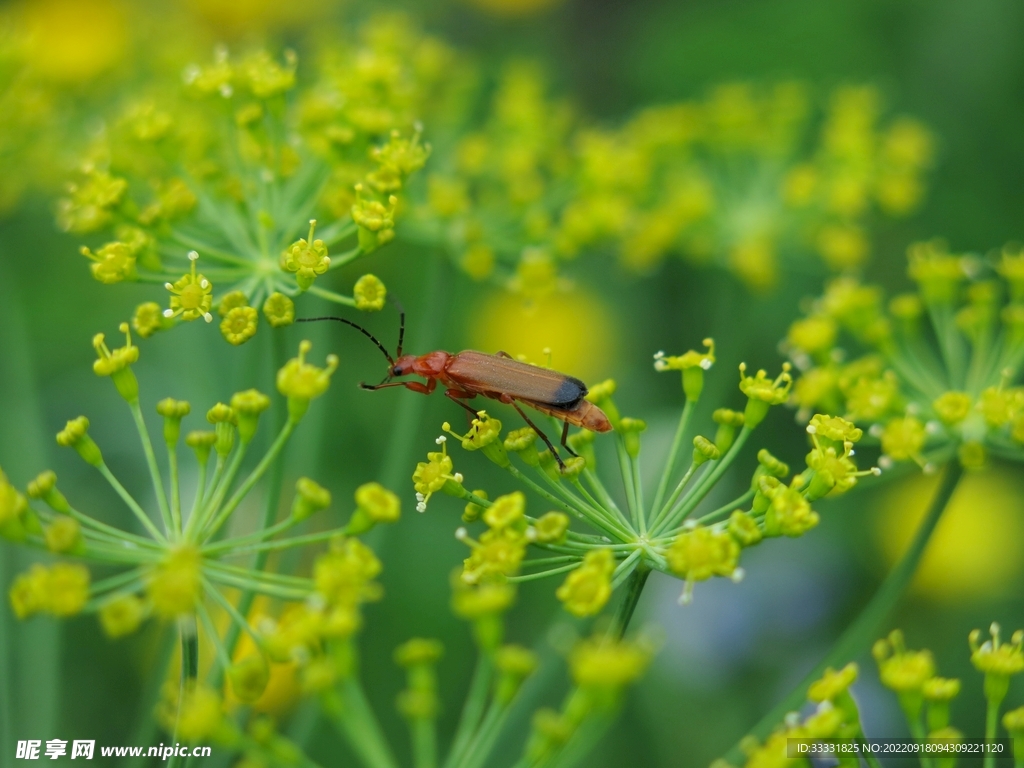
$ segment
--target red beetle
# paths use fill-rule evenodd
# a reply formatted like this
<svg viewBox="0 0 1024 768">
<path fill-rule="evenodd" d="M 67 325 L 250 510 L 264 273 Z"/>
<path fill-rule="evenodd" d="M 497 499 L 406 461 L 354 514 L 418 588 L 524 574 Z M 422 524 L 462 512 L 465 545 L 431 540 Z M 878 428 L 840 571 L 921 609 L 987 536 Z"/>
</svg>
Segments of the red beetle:
<svg viewBox="0 0 1024 768">
<path fill-rule="evenodd" d="M 609 432 L 613 426 L 599 407 L 585 399 L 588 389 L 580 379 L 551 370 L 517 361 L 505 352 L 490 354 L 470 350 L 454 354 L 444 351 L 434 351 L 420 356 L 403 354 L 404 326 L 405 315 L 402 310 L 398 345 L 394 358 L 368 330 L 348 320 L 338 317 L 305 318 L 300 321 L 334 320 L 349 325 L 367 336 L 381 351 L 389 362 L 388 376 L 377 385 L 359 384 L 363 389 L 376 390 L 391 387 L 402 387 L 424 394 L 433 393 L 439 381 L 445 388 L 444 394 L 474 416 L 478 413 L 465 402 L 479 395 L 511 405 L 546 444 L 560 465 L 565 467 L 554 445 L 520 407 L 520 403 L 564 422 L 560 444 L 573 456 L 577 455 L 566 443 L 570 424 L 596 432 Z M 422 376 L 427 382 L 391 380 L 408 375 Z"/>
</svg>

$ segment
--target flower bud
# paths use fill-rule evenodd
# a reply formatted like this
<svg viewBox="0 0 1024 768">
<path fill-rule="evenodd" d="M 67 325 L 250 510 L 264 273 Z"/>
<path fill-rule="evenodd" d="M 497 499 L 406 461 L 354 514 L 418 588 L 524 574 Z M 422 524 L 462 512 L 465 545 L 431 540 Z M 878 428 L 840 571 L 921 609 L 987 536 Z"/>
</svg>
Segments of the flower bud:
<svg viewBox="0 0 1024 768">
<path fill-rule="evenodd" d="M 510 703 L 518 691 L 524 679 L 534 672 L 537 666 L 537 658 L 533 652 L 520 646 L 508 645 L 500 648 L 496 651 L 494 659 L 498 674 L 498 678 L 495 689 L 495 698 L 504 705 Z"/>
<path fill-rule="evenodd" d="M 98 467 L 103 464 L 103 458 L 99 448 L 88 434 L 89 421 L 84 415 L 68 421 L 64 429 L 56 437 L 57 443 L 63 447 L 73 447 L 87 463 Z"/>
<path fill-rule="evenodd" d="M 209 431 L 196 430 L 188 433 L 185 439 L 186 445 L 192 448 L 196 455 L 197 461 L 200 466 L 205 466 L 207 462 L 212 448 L 217 441 L 217 433 Z"/>
<path fill-rule="evenodd" d="M 400 518 L 400 501 L 397 495 L 375 482 L 371 482 L 361 485 L 355 492 L 356 509 L 347 526 L 346 532 L 352 535 L 357 535 L 380 523 L 394 523 Z"/>
<path fill-rule="evenodd" d="M 647 426 L 646 422 L 640 419 L 626 417 L 621 419 L 618 426 L 618 430 L 622 436 L 624 441 L 626 451 L 633 458 L 637 458 L 640 450 L 640 434 L 646 430 Z"/>
<path fill-rule="evenodd" d="M 158 414 L 164 417 L 164 427 L 163 431 L 165 442 L 170 448 L 176 445 L 180 435 L 180 428 L 181 420 L 190 413 L 190 403 L 183 401 L 178 401 L 170 398 L 159 401 L 156 407 Z"/>
<path fill-rule="evenodd" d="M 93 339 L 93 345 L 97 352 L 98 358 L 93 364 L 93 371 L 100 376 L 110 376 L 122 398 L 131 403 L 138 401 L 138 382 L 129 365 L 138 360 L 139 354 L 138 348 L 132 345 L 130 331 L 128 323 L 121 323 L 119 328 L 126 336 L 127 341 L 125 346 L 112 351 L 106 346 L 103 333 L 96 334 Z"/>
<path fill-rule="evenodd" d="M 535 539 L 538 543 L 547 544 L 558 544 L 565 540 L 570 522 L 569 517 L 560 512 L 553 511 L 547 513 L 538 519 L 534 525 Z"/>
<path fill-rule="evenodd" d="M 227 677 L 230 682 L 232 691 L 239 700 L 249 703 L 253 702 L 260 698 L 266 689 L 270 676 L 270 671 L 266 660 L 262 655 L 254 654 L 233 663 L 227 671 Z"/>
<path fill-rule="evenodd" d="M 373 274 L 366 274 L 359 278 L 355 284 L 353 294 L 357 309 L 368 312 L 381 310 L 384 306 L 387 292 L 384 283 Z"/>
<path fill-rule="evenodd" d="M 292 517 L 300 521 L 306 519 L 316 512 L 327 508 L 331 502 L 331 495 L 329 491 L 307 477 L 301 477 L 296 483 L 296 495 L 293 502 L 291 513 Z"/>
<path fill-rule="evenodd" d="M 250 389 L 245 391 L 234 394 L 231 399 L 231 410 L 237 422 L 239 436 L 243 444 L 248 443 L 255 434 L 258 424 L 259 416 L 270 407 L 270 398 L 254 389 Z"/>
<path fill-rule="evenodd" d="M 294 323 L 295 317 L 295 311 L 294 302 L 287 296 L 278 292 L 274 292 L 267 298 L 262 307 L 264 315 L 270 325 L 275 328 L 284 327 Z"/>
<path fill-rule="evenodd" d="M 326 356 L 326 367 L 322 369 L 305 362 L 305 357 L 313 345 L 305 340 L 300 343 L 298 356 L 287 362 L 279 371 L 277 377 L 277 387 L 280 393 L 288 398 L 289 418 L 294 422 L 299 421 L 305 413 L 311 400 L 321 396 L 329 386 L 331 376 L 338 366 L 338 359 L 334 354 Z"/>
<path fill-rule="evenodd" d="M 714 410 L 712 416 L 713 420 L 719 425 L 715 437 L 714 442 L 720 453 L 726 453 L 734 442 L 736 429 L 743 426 L 743 413 L 724 408 Z"/>
<path fill-rule="evenodd" d="M 719 459 L 721 455 L 716 445 L 702 436 L 698 435 L 693 440 L 693 465 L 699 466 L 707 461 L 714 461 Z"/>
</svg>

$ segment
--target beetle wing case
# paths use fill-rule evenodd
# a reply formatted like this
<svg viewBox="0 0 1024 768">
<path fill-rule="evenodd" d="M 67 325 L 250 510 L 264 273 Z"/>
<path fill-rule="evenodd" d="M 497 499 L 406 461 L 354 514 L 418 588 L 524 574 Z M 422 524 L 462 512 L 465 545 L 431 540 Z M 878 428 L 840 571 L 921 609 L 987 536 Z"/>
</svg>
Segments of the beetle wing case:
<svg viewBox="0 0 1024 768">
<path fill-rule="evenodd" d="M 560 410 L 569 408 L 581 401 L 588 391 L 584 383 L 578 379 L 544 368 L 520 362 L 509 358 L 472 351 L 463 351 L 454 356 L 446 367 L 446 373 L 452 380 L 469 386 L 481 392 L 498 392 L 534 404 L 554 406 Z"/>
</svg>

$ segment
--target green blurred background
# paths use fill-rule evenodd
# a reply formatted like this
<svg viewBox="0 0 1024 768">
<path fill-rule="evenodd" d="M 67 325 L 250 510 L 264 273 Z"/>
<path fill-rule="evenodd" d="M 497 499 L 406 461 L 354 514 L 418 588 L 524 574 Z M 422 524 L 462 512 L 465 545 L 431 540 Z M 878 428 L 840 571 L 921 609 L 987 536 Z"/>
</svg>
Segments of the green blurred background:
<svg viewBox="0 0 1024 768">
<path fill-rule="evenodd" d="M 904 250 L 910 241 L 943 235 L 955 249 L 987 250 L 1024 236 L 1024 6 L 1017 0 L 886 2 L 879 0 L 659 0 L 624 2 L 570 0 L 511 15 L 512 1 L 400 3 L 428 28 L 496 70 L 507 57 L 532 56 L 545 63 L 555 88 L 601 120 L 616 121 L 640 106 L 691 97 L 722 81 L 800 78 L 823 92 L 836 85 L 867 82 L 879 85 L 890 108 L 918 116 L 935 131 L 939 156 L 924 209 L 910 220 L 881 224 L 869 276 L 893 291 L 904 287 Z M 743 584 L 701 583 L 692 606 L 676 606 L 679 583 L 654 574 L 635 620 L 664 627 L 664 645 L 646 679 L 631 692 L 623 716 L 588 766 L 702 766 L 726 750 L 812 666 L 872 593 L 924 505 L 931 484 L 917 480 L 872 484 L 821 506 L 823 524 L 805 539 L 775 542 L 750 554 Z M 405 728 L 392 706 L 403 676 L 390 660 L 393 647 L 413 634 L 444 639 L 442 729 L 452 729 L 468 679 L 473 651 L 467 632 L 448 612 L 448 576 L 466 551 L 452 536 L 461 508 L 439 497 L 424 516 L 414 514 L 410 473 L 455 407 L 443 398 L 422 399 L 405 391 L 362 393 L 355 385 L 383 374 L 377 352 L 343 329 L 321 327 L 310 331 L 318 356 L 331 349 L 343 358 L 331 389 L 302 427 L 289 457 L 286 481 L 304 473 L 324 480 L 339 501 L 331 514 L 343 516 L 355 486 L 375 478 L 401 491 L 406 516 L 376 542 L 383 560 L 386 600 L 369 608 L 362 646 L 367 688 L 395 744 L 405 744 Z M 59 452 L 51 437 L 67 419 L 85 412 L 116 473 L 129 479 L 143 474 L 128 413 L 106 382 L 92 375 L 90 338 L 98 329 L 110 332 L 149 291 L 129 284 L 108 288 L 90 280 L 74 239 L 55 230 L 52 200 L 37 193 L 0 220 L 0 465 L 18 484 L 52 466 L 83 507 L 129 518 L 73 454 Z M 612 260 L 588 259 L 572 272 L 581 292 L 539 321 L 521 325 L 521 347 L 547 345 L 589 380 L 618 379 L 620 408 L 653 424 L 645 452 L 667 446 L 682 397 L 675 377 L 655 376 L 650 363 L 654 351 L 680 352 L 712 334 L 720 347 L 701 407 L 737 406 L 736 363 L 777 368 L 777 347 L 802 298 L 821 289 L 815 276 L 787 276 L 775 296 L 752 299 L 732 276 L 672 262 L 653 280 L 622 274 Z M 981 679 L 968 667 L 967 632 L 997 619 L 1009 630 L 1024 625 L 1024 480 L 997 466 L 967 481 L 940 532 L 918 583 L 889 622 L 906 630 L 910 646 L 934 649 L 942 675 L 964 677 L 964 694 L 954 703 L 954 723 L 971 736 L 982 732 Z M 58 624 L 44 617 L 17 624 L 5 604 L 1 621 L 0 708 L 15 713 L 0 765 L 14 764 L 10 738 L 93 738 L 107 744 L 136 743 L 141 701 L 161 642 L 159 626 L 118 642 L 108 641 L 88 616 Z M 502 297 L 482 289 L 430 252 L 395 244 L 372 256 L 371 268 L 407 306 L 409 351 L 498 344 Z M 169 394 L 203 407 L 249 385 L 271 389 L 267 334 L 237 350 L 195 324 L 147 342 L 137 369 L 146 406 Z M 544 632 L 562 620 L 551 582 L 525 584 L 509 622 L 510 640 L 547 648 L 543 673 L 531 689 L 532 703 L 558 701 L 566 674 Z M 896 700 L 877 684 L 873 662 L 865 656 L 857 688 L 869 736 L 903 735 Z M 279 713 L 323 765 L 350 763 L 330 732 L 283 692 Z M 195 2 L 189 3 L 215 34 L 245 38 L 270 6 Z M 781 458 L 797 462 L 807 449 L 789 411 L 779 411 L 760 436 Z M 295 9 L 281 36 L 335 17 L 361 18 L 382 6 L 352 1 L 343 9 Z M 469 485 L 501 492 L 513 489 L 482 457 L 457 457 Z M 1 545 L 3 584 L 30 560 L 26 553 Z M 390 340 L 398 328 L 387 310 L 371 320 L 372 329 Z M 385 453 L 394 431 L 409 435 L 405 449 Z M 724 500 L 745 480 L 736 476 L 718 490 Z M 1024 690 L 1018 679 L 1007 702 L 1020 704 Z M 501 765 L 512 762 L 520 746 L 511 743 Z"/>
</svg>

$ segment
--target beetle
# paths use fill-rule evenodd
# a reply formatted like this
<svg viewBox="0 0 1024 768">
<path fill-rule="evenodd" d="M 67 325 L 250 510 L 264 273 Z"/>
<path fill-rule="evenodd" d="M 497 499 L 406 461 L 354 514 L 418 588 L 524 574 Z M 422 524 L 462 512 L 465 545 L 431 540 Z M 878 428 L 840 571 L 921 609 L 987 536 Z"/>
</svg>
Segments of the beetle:
<svg viewBox="0 0 1024 768">
<path fill-rule="evenodd" d="M 380 341 L 363 327 L 344 318 L 333 316 L 300 319 L 301 322 L 336 321 L 353 327 L 371 340 L 387 359 L 389 366 L 386 378 L 376 385 L 361 383 L 360 388 L 373 391 L 393 387 L 403 387 L 429 396 L 441 384 L 447 397 L 476 417 L 478 413 L 465 402 L 480 395 L 512 406 L 548 447 L 562 469 L 566 466 L 551 441 L 523 410 L 521 404 L 562 421 L 563 425 L 560 444 L 573 456 L 578 456 L 567 444 L 568 430 L 570 425 L 601 433 L 611 431 L 612 425 L 605 413 L 596 405 L 585 399 L 589 389 L 580 379 L 548 369 L 521 362 L 502 351 L 492 354 L 469 350 L 453 354 L 438 350 L 421 355 L 403 354 L 405 311 L 400 309 L 400 329 L 396 352 L 393 357 Z M 392 380 L 407 375 L 421 376 L 426 382 Z"/>
</svg>

